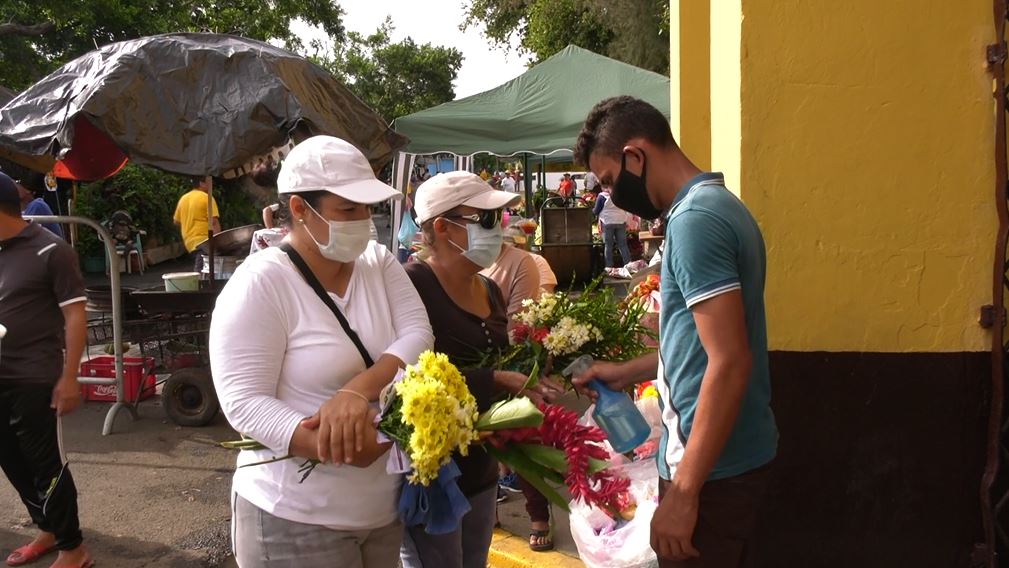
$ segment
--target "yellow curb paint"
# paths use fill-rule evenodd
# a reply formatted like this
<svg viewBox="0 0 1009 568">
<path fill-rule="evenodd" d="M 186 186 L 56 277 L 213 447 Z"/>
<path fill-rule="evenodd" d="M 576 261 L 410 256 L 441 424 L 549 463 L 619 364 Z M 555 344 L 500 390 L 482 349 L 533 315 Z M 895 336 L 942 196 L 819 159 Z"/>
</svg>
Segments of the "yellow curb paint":
<svg viewBox="0 0 1009 568">
<path fill-rule="evenodd" d="M 577 558 L 558 551 L 542 552 L 533 552 L 529 548 L 527 539 L 496 528 L 493 536 L 488 558 L 488 568 L 530 568 L 534 567 L 551 568 L 583 568 L 584 564 Z"/>
</svg>

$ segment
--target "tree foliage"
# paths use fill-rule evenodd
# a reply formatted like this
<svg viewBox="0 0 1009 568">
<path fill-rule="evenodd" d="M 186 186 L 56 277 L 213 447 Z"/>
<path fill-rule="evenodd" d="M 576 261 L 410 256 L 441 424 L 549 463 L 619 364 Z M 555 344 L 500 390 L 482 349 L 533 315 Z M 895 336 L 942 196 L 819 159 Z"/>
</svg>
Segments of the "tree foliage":
<svg viewBox="0 0 1009 568">
<path fill-rule="evenodd" d="M 0 27 L 0 83 L 17 91 L 22 90 L 61 65 L 99 46 L 149 35 L 176 32 L 211 32 L 228 33 L 261 40 L 280 40 L 289 50 L 298 51 L 304 47 L 300 39 L 290 31 L 291 20 L 298 19 L 319 26 L 335 41 L 343 40 L 342 12 L 337 3 L 329 0 L 154 0 L 0 0 L 0 12 L 6 21 Z"/>
<path fill-rule="evenodd" d="M 372 34 L 366 36 L 349 31 L 346 42 L 334 44 L 332 55 L 316 56 L 317 61 L 332 72 L 369 106 L 390 122 L 399 117 L 455 99 L 453 83 L 462 64 L 463 56 L 456 48 L 419 44 L 409 37 L 395 43 L 390 40 L 394 28 L 390 17 Z"/>
<path fill-rule="evenodd" d="M 538 63 L 571 44 L 656 72 L 667 74 L 669 70 L 669 0 L 474 0 L 468 7 L 463 29 L 482 25 L 486 37 L 499 47 L 509 49 L 517 38 L 519 52 L 530 55 L 530 64 Z"/>
</svg>

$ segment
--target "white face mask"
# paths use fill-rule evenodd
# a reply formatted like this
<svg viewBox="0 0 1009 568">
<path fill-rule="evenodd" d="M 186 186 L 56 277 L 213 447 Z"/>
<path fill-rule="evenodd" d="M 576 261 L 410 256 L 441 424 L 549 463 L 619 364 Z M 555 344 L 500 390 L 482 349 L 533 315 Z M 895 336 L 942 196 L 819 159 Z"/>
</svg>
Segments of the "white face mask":
<svg viewBox="0 0 1009 568">
<path fill-rule="evenodd" d="M 319 214 L 311 205 L 306 202 L 306 206 L 317 216 L 328 224 L 329 230 L 329 236 L 327 244 L 321 244 L 309 230 L 309 235 L 316 244 L 324 257 L 330 260 L 347 263 L 356 260 L 367 248 L 371 233 L 371 219 L 351 221 L 334 221 L 326 219 Z"/>
<path fill-rule="evenodd" d="M 463 256 L 481 268 L 489 268 L 495 263 L 500 253 L 503 242 L 502 231 L 500 225 L 490 229 L 486 229 L 475 223 L 464 225 L 445 219 L 452 224 L 467 229 L 468 247 L 465 249 L 449 239 L 451 244 L 461 251 Z"/>
</svg>

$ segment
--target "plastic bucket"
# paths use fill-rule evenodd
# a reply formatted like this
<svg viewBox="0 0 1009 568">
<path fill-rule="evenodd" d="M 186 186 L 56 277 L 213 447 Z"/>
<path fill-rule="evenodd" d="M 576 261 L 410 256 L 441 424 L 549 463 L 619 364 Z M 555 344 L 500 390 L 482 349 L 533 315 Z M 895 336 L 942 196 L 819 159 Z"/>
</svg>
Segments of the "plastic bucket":
<svg viewBox="0 0 1009 568">
<path fill-rule="evenodd" d="M 169 273 L 162 275 L 166 292 L 176 292 L 199 291 L 199 281 L 200 275 L 196 272 L 181 272 L 179 273 Z"/>
</svg>

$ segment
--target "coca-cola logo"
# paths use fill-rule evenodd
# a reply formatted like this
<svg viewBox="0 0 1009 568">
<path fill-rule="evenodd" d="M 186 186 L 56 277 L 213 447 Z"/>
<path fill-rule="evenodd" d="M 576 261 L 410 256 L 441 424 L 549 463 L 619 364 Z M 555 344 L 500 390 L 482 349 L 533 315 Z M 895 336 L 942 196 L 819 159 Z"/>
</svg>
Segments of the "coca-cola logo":
<svg viewBox="0 0 1009 568">
<path fill-rule="evenodd" d="M 110 396 L 115 397 L 117 394 L 117 389 L 115 385 L 96 385 L 93 391 L 95 395 L 100 396 Z"/>
</svg>

